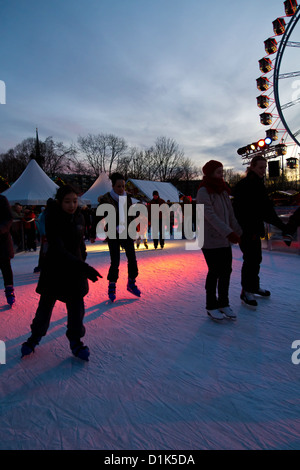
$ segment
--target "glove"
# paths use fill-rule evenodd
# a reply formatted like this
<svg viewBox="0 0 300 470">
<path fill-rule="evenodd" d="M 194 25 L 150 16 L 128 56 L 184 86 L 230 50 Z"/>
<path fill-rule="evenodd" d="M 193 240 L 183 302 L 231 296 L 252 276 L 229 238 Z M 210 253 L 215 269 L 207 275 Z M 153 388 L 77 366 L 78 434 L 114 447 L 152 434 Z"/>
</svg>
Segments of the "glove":
<svg viewBox="0 0 300 470">
<path fill-rule="evenodd" d="M 235 232 L 231 232 L 227 237 L 228 239 L 231 243 L 236 244 L 240 243 L 240 239 L 239 234 L 238 236 Z"/>
<path fill-rule="evenodd" d="M 103 276 L 95 269 L 91 266 L 90 265 L 86 265 L 86 274 L 87 278 L 91 280 L 92 282 L 96 282 L 98 280 L 98 276 L 100 278 L 103 278 Z"/>
</svg>

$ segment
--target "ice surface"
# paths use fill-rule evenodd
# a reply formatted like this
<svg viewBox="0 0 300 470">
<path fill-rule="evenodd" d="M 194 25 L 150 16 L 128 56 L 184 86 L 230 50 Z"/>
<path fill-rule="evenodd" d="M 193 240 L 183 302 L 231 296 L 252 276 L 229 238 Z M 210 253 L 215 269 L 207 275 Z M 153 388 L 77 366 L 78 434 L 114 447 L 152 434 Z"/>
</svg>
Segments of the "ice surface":
<svg viewBox="0 0 300 470">
<path fill-rule="evenodd" d="M 20 359 L 20 346 L 27 338 L 39 298 L 35 291 L 38 275 L 32 272 L 37 263 L 38 253 L 19 253 L 12 262 L 15 280 L 16 302 L 12 309 L 7 309 L 1 279 L 0 316 L 0 339 L 6 345 L 6 364 L 0 365 L 0 449 L 70 449 L 139 450 L 256 449 L 300 449 L 300 366 L 292 362 L 292 343 L 300 338 L 300 257 L 292 252 L 282 253 L 264 251 L 261 272 L 262 287 L 272 290 L 271 299 L 259 298 L 256 311 L 242 305 L 240 299 L 240 273 L 242 258 L 239 248 L 233 247 L 233 269 L 230 292 L 231 306 L 238 315 L 236 323 L 225 319 L 220 325 L 206 316 L 204 287 L 207 268 L 201 251 L 185 251 L 185 241 L 170 240 L 163 250 L 137 250 L 139 269 L 138 285 L 142 292 L 141 298 L 136 298 L 126 291 L 127 271 L 125 253 L 121 255 L 120 278 L 117 285 L 117 299 L 114 304 L 107 300 L 107 273 L 109 265 L 109 255 L 103 244 L 89 246 L 88 262 L 101 272 L 105 279 L 90 284 L 90 293 L 85 297 L 86 313 L 85 319 L 86 333 L 84 340 L 92 352 L 88 364 L 71 355 L 66 337 L 66 312 L 64 304 L 57 302 L 48 333 L 31 357 Z"/>
</svg>

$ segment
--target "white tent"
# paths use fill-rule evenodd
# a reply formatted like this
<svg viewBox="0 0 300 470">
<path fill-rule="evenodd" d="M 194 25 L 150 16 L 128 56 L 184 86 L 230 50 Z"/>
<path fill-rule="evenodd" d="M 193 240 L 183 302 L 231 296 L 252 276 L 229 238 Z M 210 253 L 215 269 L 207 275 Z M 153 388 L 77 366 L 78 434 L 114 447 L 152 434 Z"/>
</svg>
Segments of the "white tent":
<svg viewBox="0 0 300 470">
<path fill-rule="evenodd" d="M 48 199 L 54 197 L 59 186 L 54 183 L 45 173 L 34 159 L 31 159 L 26 168 L 18 179 L 13 183 L 11 187 L 2 193 L 8 200 L 11 205 L 17 202 L 23 205 L 45 205 Z"/>
<path fill-rule="evenodd" d="M 91 187 L 89 188 L 87 192 L 82 195 L 81 198 L 82 201 L 89 200 L 92 207 L 97 207 L 99 203 L 98 201 L 98 197 L 112 190 L 112 185 L 110 180 L 107 174 L 103 172 L 98 177 Z"/>
<path fill-rule="evenodd" d="M 179 202 L 179 193 L 175 186 L 168 182 L 160 182 L 143 180 L 131 179 L 127 179 L 126 186 L 131 189 L 135 190 L 134 192 L 136 196 L 145 196 L 147 200 L 152 200 L 153 196 L 153 191 L 156 190 L 158 191 L 160 197 L 167 202 L 168 200 L 172 203 Z"/>
</svg>

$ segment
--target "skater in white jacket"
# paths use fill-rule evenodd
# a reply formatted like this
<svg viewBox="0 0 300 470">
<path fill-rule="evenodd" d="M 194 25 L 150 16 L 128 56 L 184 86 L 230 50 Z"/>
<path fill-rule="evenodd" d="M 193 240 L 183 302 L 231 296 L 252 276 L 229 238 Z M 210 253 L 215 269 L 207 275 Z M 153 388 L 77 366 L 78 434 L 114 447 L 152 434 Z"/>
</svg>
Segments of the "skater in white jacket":
<svg viewBox="0 0 300 470">
<path fill-rule="evenodd" d="M 208 267 L 208 271 L 205 284 L 206 294 L 206 307 L 208 315 L 216 320 L 223 320 L 224 316 L 233 319 L 237 318 L 229 304 L 229 292 L 230 278 L 232 270 L 232 254 L 231 243 L 239 243 L 242 231 L 234 215 L 231 201 L 229 197 L 230 189 L 223 178 L 223 166 L 221 162 L 211 160 L 205 164 L 202 169 L 204 176 L 199 188 L 196 200 L 197 204 L 204 204 L 204 242 L 202 250 Z"/>
</svg>

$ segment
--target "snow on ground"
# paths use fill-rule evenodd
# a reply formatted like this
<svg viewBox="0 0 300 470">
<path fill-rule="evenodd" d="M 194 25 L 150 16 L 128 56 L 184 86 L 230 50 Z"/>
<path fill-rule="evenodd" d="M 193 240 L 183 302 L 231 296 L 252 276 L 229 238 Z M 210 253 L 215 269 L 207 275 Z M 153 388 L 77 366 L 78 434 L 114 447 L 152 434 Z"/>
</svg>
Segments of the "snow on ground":
<svg viewBox="0 0 300 470">
<path fill-rule="evenodd" d="M 261 270 L 262 286 L 272 290 L 271 299 L 260 299 L 256 311 L 242 305 L 239 298 L 240 286 L 241 253 L 238 247 L 233 247 L 233 269 L 230 292 L 231 306 L 239 314 L 236 322 L 225 320 L 220 325 L 206 316 L 204 283 L 207 270 L 202 251 L 185 251 L 185 241 L 167 241 L 165 250 L 137 250 L 140 275 L 137 282 L 143 293 L 139 300 L 126 291 L 126 257 L 122 253 L 116 303 L 108 302 L 106 277 L 109 265 L 109 255 L 101 243 L 89 247 L 88 262 L 103 274 L 104 279 L 90 285 L 90 291 L 86 298 L 86 342 L 92 352 L 87 364 L 71 356 L 66 335 L 66 313 L 64 304 L 57 302 L 48 334 L 31 357 L 20 359 L 20 347 L 29 334 L 29 327 L 36 309 L 39 297 L 35 292 L 38 275 L 32 272 L 37 263 L 38 253 L 19 253 L 13 260 L 17 301 L 13 309 L 7 309 L 0 279 L 0 338 L 6 345 L 6 364 L 0 365 L 0 450 L 36 449 L 169 450 L 228 449 L 300 449 L 300 365 L 292 363 L 292 343 L 300 338 L 299 320 L 300 292 L 300 257 L 292 251 L 284 253 L 265 251 Z"/>
</svg>

